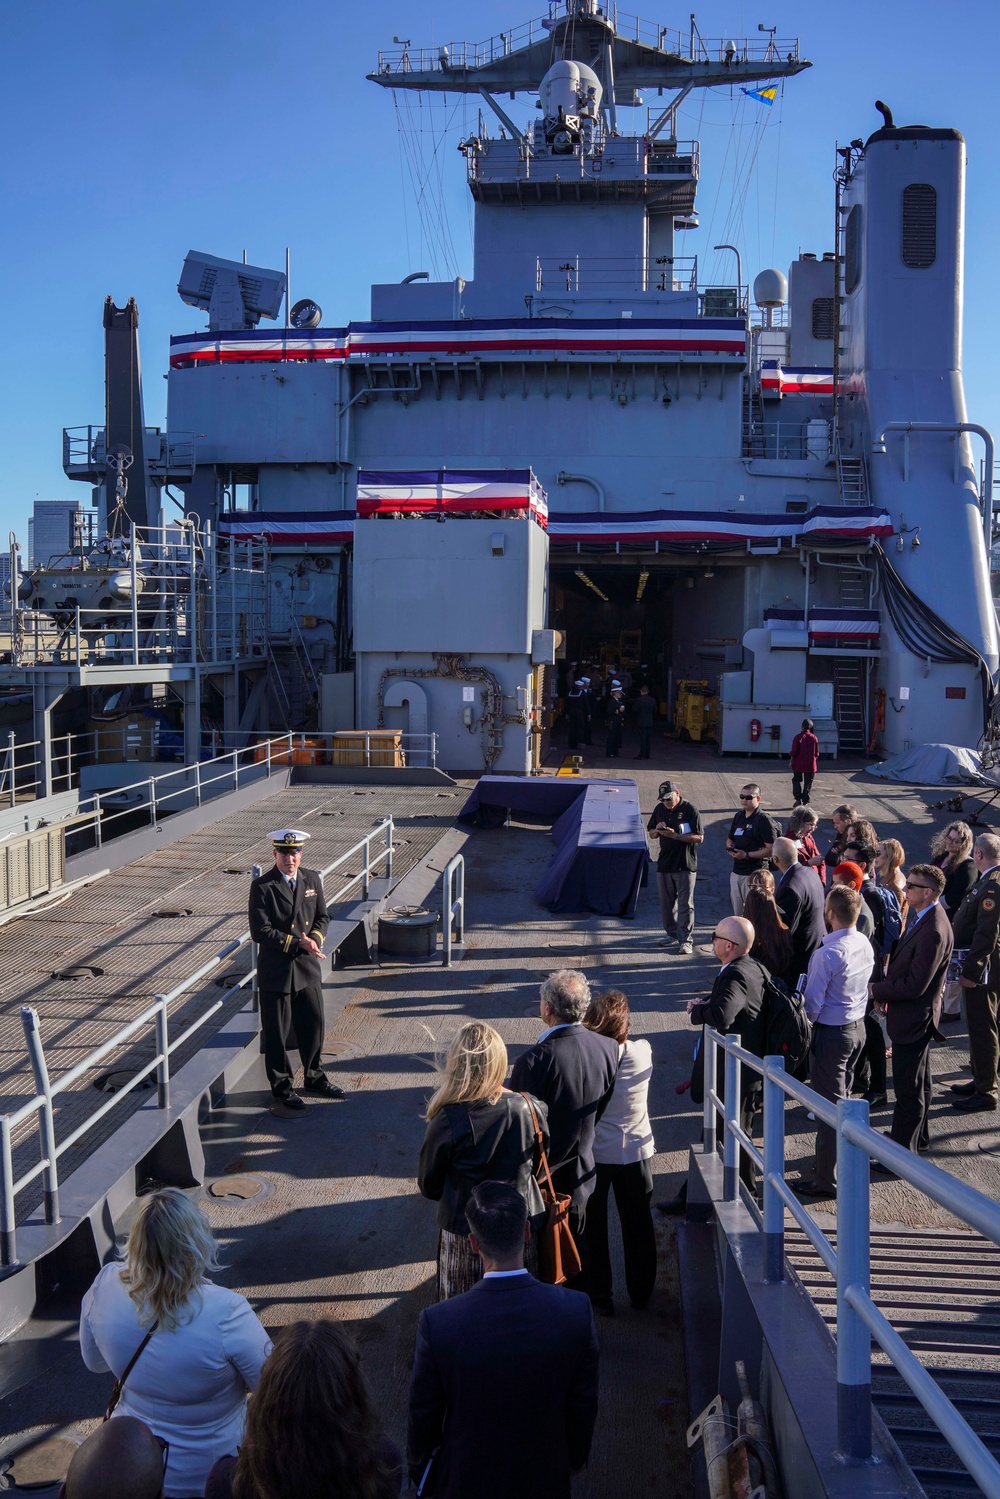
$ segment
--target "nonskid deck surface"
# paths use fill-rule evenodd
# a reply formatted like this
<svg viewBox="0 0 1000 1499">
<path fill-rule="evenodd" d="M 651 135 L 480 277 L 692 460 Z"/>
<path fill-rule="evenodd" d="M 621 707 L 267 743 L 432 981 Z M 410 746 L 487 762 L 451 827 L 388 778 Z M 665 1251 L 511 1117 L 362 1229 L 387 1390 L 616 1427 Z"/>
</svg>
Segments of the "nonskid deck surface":
<svg viewBox="0 0 1000 1499">
<path fill-rule="evenodd" d="M 300 826 L 311 833 L 306 864 L 321 869 L 361 839 L 379 819 L 391 813 L 395 820 L 394 878 L 402 876 L 424 856 L 451 821 L 465 793 L 438 787 L 366 787 L 306 785 L 279 790 L 251 807 L 222 818 L 105 876 L 47 909 L 0 928 L 0 1109 L 10 1112 L 35 1093 L 20 1017 L 20 1006 L 31 1005 L 38 1011 L 46 1057 L 53 1082 L 166 992 L 245 930 L 251 865 L 272 863 L 267 833 L 275 827 Z M 57 1138 L 64 1137 L 107 1099 L 93 1084 L 104 1074 L 136 1070 L 154 1053 L 151 1027 L 136 1040 L 111 1054 L 57 1100 Z M 171 1008 L 170 1034 L 178 1035 L 205 1007 L 205 995 L 217 996 L 216 977 L 229 975 L 231 984 L 250 969 L 249 945 Z M 80 1165 L 149 1095 L 140 1087 L 72 1148 L 72 1167 Z M 241 990 L 171 1060 L 175 1071 L 248 1001 Z M 17 1170 L 37 1155 L 32 1128 L 24 1125 L 15 1141 Z M 362 866 L 358 856 L 329 878 L 328 889 L 335 890 Z M 37 1199 L 37 1182 L 18 1197 L 19 1214 Z M 55 976 L 68 969 L 79 970 L 74 978 Z M 360 896 L 359 884 L 350 893 L 351 904 Z M 63 1159 L 61 1175 L 69 1175 L 68 1158 Z"/>
<path fill-rule="evenodd" d="M 349 1324 L 362 1346 L 366 1373 L 388 1432 L 401 1445 L 416 1320 L 432 1297 L 436 1235 L 434 1206 L 418 1197 L 414 1180 L 435 1056 L 466 1018 L 484 1018 L 498 1027 L 513 1057 L 539 1035 L 538 982 L 555 967 L 581 965 L 595 990 L 620 986 L 631 999 L 634 1033 L 650 1038 L 655 1059 L 649 1109 L 657 1148 L 655 1199 L 673 1195 L 700 1130 L 700 1112 L 674 1088 L 689 1075 L 694 1033 L 683 1010 L 686 998 L 706 992 L 716 968 L 705 947 L 716 920 L 729 911 L 728 868 L 722 837 L 743 782 L 760 780 L 769 811 L 788 816 L 790 785 L 783 763 L 719 760 L 712 751 L 665 744 L 648 770 L 631 761 L 587 763 L 599 775 L 636 775 L 642 807 L 651 810 L 660 778 L 674 774 L 702 812 L 707 831 L 696 893 L 696 953 L 690 960 L 663 953 L 654 882 L 641 893 L 636 921 L 550 915 L 535 905 L 530 891 L 552 854 L 547 829 L 526 824 L 469 834 L 466 844 L 469 948 L 456 967 L 379 968 L 335 975 L 328 992 L 327 1066 L 349 1095 L 344 1105 L 310 1101 L 302 1119 L 280 1122 L 267 1113 L 264 1093 L 236 1095 L 205 1126 L 209 1186 L 237 1175 L 259 1180 L 262 1194 L 251 1202 L 200 1195 L 222 1245 L 223 1281 L 247 1294 L 267 1326 L 275 1329 L 299 1317 L 330 1316 Z M 574 1487 L 575 1499 L 610 1499 L 624 1492 L 691 1494 L 683 1430 L 688 1418 L 673 1235 L 670 1221 L 660 1220 L 658 1284 L 652 1303 L 642 1314 L 628 1307 L 619 1256 L 615 1268 L 616 1316 L 598 1325 L 603 1350 L 601 1407 L 590 1468 Z M 107 1381 L 85 1373 L 68 1321 L 60 1341 L 52 1339 L 38 1377 L 13 1377 L 9 1390 L 9 1451 L 32 1429 L 86 1431 L 102 1410 Z M 841 766 L 818 776 L 813 800 L 822 813 L 849 799 L 886 835 L 899 836 L 912 862 L 925 856 L 930 834 L 945 818 L 928 812 L 920 790 L 876 783 Z M 992 1132 L 951 1110 L 940 1090 L 933 1105 L 933 1159 L 996 1196 L 1000 1160 L 976 1149 Z M 872 1187 L 872 1220 L 911 1233 L 948 1231 L 949 1217 L 900 1183 Z M 788 1150 L 793 1162 L 811 1157 L 814 1128 L 802 1109 L 788 1107 Z M 941 1087 L 962 1075 L 964 1032 L 934 1052 Z M 827 1230 L 836 1222 L 822 1204 L 813 1211 Z"/>
</svg>

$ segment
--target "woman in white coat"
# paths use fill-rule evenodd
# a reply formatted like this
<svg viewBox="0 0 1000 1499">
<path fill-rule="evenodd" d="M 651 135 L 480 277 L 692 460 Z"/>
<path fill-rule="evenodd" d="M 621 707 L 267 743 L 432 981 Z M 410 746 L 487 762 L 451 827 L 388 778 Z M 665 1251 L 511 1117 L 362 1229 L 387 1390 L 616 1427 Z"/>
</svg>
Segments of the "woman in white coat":
<svg viewBox="0 0 1000 1499">
<path fill-rule="evenodd" d="M 608 1238 L 608 1198 L 613 1190 L 622 1231 L 626 1287 L 632 1307 L 639 1309 L 647 1305 L 655 1286 L 657 1255 L 650 1203 L 653 1184 L 650 1160 L 655 1150 L 646 1101 L 652 1069 L 652 1053 L 648 1040 L 629 1038 L 630 1018 L 627 996 L 613 989 L 593 1000 L 584 1022 L 589 1029 L 613 1039 L 619 1044 L 620 1058 L 613 1094 L 595 1129 L 596 1186 L 587 1204 L 585 1233 L 590 1265 L 590 1296 L 596 1312 L 613 1315 L 612 1272 Z"/>
<path fill-rule="evenodd" d="M 243 1429 L 248 1391 L 254 1390 L 272 1343 L 244 1296 L 213 1284 L 207 1275 L 217 1268 L 216 1250 L 209 1225 L 198 1207 L 179 1189 L 165 1188 L 142 1198 L 128 1238 L 125 1266 L 115 1262 L 104 1267 L 83 1299 L 80 1332 L 81 1353 L 89 1370 L 121 1376 L 149 1331 L 154 1329 L 126 1380 L 114 1415 L 137 1417 L 168 1445 L 164 1492 L 168 1499 L 193 1499 L 204 1494 L 206 1478 L 217 1459 L 238 1449 Z"/>
</svg>

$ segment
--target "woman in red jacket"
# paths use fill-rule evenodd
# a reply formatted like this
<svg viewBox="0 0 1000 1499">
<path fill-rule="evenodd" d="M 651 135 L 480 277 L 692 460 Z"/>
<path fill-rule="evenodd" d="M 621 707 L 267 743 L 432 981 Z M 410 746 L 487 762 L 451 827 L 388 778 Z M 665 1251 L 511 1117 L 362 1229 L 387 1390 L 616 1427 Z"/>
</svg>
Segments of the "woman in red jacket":
<svg viewBox="0 0 1000 1499">
<path fill-rule="evenodd" d="M 811 788 L 817 768 L 819 747 L 818 739 L 813 730 L 813 721 L 807 718 L 802 721 L 802 731 L 793 738 L 790 753 L 794 806 L 809 805 Z"/>
</svg>

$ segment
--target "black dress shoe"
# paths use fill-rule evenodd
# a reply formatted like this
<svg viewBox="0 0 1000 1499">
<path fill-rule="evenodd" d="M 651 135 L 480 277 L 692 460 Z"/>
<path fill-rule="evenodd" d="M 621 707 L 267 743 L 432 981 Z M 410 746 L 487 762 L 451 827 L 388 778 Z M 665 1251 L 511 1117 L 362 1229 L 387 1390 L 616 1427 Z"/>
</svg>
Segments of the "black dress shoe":
<svg viewBox="0 0 1000 1499">
<path fill-rule="evenodd" d="M 286 1095 L 272 1095 L 271 1112 L 280 1117 L 289 1117 L 297 1113 L 305 1111 L 306 1106 L 302 1099 L 293 1092 Z"/>
<path fill-rule="evenodd" d="M 998 1106 L 996 1099 L 992 1096 L 974 1092 L 971 1096 L 962 1097 L 952 1100 L 952 1107 L 957 1111 L 965 1113 L 992 1111 L 996 1111 Z"/>
<path fill-rule="evenodd" d="M 954 1094 L 966 1096 L 972 1096 L 977 1092 L 975 1083 L 970 1081 L 951 1085 L 950 1090 Z"/>
<path fill-rule="evenodd" d="M 870 1175 L 876 1179 L 887 1180 L 898 1180 L 897 1174 L 880 1162 L 873 1159 L 870 1162 Z"/>
<path fill-rule="evenodd" d="M 315 1082 L 310 1082 L 305 1084 L 303 1091 L 312 1096 L 325 1097 L 329 1099 L 343 1099 L 345 1095 L 344 1090 L 331 1083 L 325 1074 L 321 1079 Z"/>
<path fill-rule="evenodd" d="M 811 1179 L 798 1181 L 792 1184 L 792 1190 L 798 1196 L 809 1199 L 827 1199 L 836 1197 L 836 1189 L 823 1183 Z"/>
<path fill-rule="evenodd" d="M 686 1182 L 675 1197 L 655 1204 L 657 1211 L 667 1216 L 678 1216 L 684 1214 L 687 1208 L 687 1188 Z"/>
<path fill-rule="evenodd" d="M 886 1107 L 888 1103 L 887 1095 L 884 1091 L 870 1090 L 864 1095 L 869 1105 L 870 1110 Z"/>
<path fill-rule="evenodd" d="M 612 1298 L 598 1300 L 592 1298 L 591 1302 L 594 1312 L 600 1316 L 611 1317 L 615 1315 L 615 1308 Z"/>
</svg>

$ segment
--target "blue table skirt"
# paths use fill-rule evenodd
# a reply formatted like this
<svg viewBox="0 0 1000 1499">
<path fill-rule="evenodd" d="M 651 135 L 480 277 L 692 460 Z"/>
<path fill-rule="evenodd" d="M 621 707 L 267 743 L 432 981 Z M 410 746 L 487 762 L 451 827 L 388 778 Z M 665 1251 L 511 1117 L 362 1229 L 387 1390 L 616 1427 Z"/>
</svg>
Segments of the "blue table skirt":
<svg viewBox="0 0 1000 1499">
<path fill-rule="evenodd" d="M 648 859 L 647 840 L 639 805 L 637 784 L 631 780 L 594 780 L 567 777 L 537 778 L 482 776 L 458 817 L 471 818 L 482 807 L 504 808 L 553 821 L 552 836 L 556 848 L 550 866 L 534 892 L 539 902 L 554 912 L 593 911 L 602 914 L 633 916 L 640 888 L 646 877 Z"/>
</svg>

